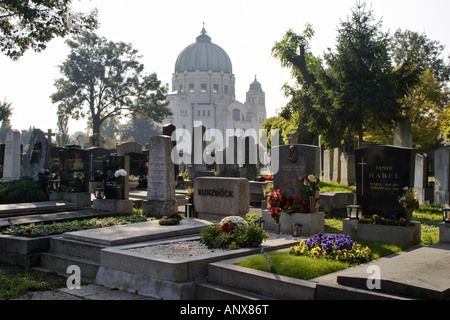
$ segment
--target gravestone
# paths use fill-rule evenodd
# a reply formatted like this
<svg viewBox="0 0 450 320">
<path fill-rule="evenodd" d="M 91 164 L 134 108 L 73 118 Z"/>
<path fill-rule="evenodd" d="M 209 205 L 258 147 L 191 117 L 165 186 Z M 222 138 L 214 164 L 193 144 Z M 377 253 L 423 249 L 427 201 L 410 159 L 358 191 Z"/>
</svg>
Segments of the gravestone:
<svg viewBox="0 0 450 320">
<path fill-rule="evenodd" d="M 110 156 L 111 154 L 111 150 L 109 149 L 99 147 L 89 148 L 90 166 L 90 173 L 94 173 L 100 170 L 103 170 L 103 157 Z"/>
<path fill-rule="evenodd" d="M 323 153 L 323 175 L 322 180 L 325 182 L 331 182 L 333 178 L 333 155 L 332 151 L 328 150 L 324 150 Z"/>
<path fill-rule="evenodd" d="M 171 137 L 166 136 L 157 136 L 151 138 L 149 148 L 149 160 L 148 177 L 147 200 L 142 203 L 143 214 L 147 216 L 158 217 L 169 216 L 177 213 L 178 211 L 175 193 L 174 165 L 171 157 L 172 145 Z"/>
<path fill-rule="evenodd" d="M 219 221 L 227 216 L 239 216 L 244 218 L 250 209 L 250 185 L 248 179 L 244 178 L 210 177 L 199 177 L 194 180 L 194 188 L 195 192 L 194 199 L 194 206 L 199 218 L 209 220 L 215 220 Z"/>
<path fill-rule="evenodd" d="M 136 142 L 122 142 L 124 143 L 120 143 L 116 144 L 117 155 L 120 156 L 124 156 L 129 154 L 130 153 L 141 153 L 143 148 L 142 145 Z"/>
<path fill-rule="evenodd" d="M 130 153 L 128 154 L 129 158 L 129 166 L 130 170 L 129 175 L 135 176 L 137 177 L 146 175 L 145 174 L 145 168 L 146 164 L 148 161 L 148 154 L 140 153 Z"/>
<path fill-rule="evenodd" d="M 61 177 L 60 190 L 64 192 L 75 192 L 79 193 L 88 192 L 88 187 L 89 159 L 89 151 L 81 149 L 75 148 L 63 148 L 59 153 L 61 168 Z M 84 179 L 77 179 L 74 175 L 80 175 L 84 175 Z"/>
<path fill-rule="evenodd" d="M 169 124 L 164 126 L 163 125 L 162 134 L 163 136 L 167 136 L 172 138 L 173 133 L 176 131 L 176 126 L 172 125 L 174 124 Z M 175 180 L 177 180 L 180 168 L 178 164 L 174 164 L 174 176 Z M 172 149 L 175 148 L 176 148 L 177 142 L 178 141 L 172 141 Z"/>
<path fill-rule="evenodd" d="M 341 153 L 340 162 L 340 179 L 339 183 L 346 186 L 355 185 L 355 178 L 356 180 L 355 173 L 355 158 L 354 154 L 348 154 L 344 152 Z"/>
<path fill-rule="evenodd" d="M 394 146 L 410 148 L 412 148 L 412 127 L 410 119 L 406 117 L 406 118 L 402 119 L 396 126 L 394 132 Z"/>
<path fill-rule="evenodd" d="M 244 154 L 245 159 L 243 164 L 240 170 L 241 177 L 244 177 L 251 181 L 253 181 L 258 174 L 258 146 L 257 142 L 254 137 L 250 136 L 245 137 L 244 144 L 245 149 Z"/>
<path fill-rule="evenodd" d="M 418 199 L 420 205 L 426 205 L 427 201 L 430 201 L 430 194 L 428 186 L 428 158 L 426 154 L 417 154 L 415 162 L 415 175 L 414 186 Z M 433 189 L 431 195 L 433 195 Z"/>
<path fill-rule="evenodd" d="M 47 138 L 44 132 L 39 129 L 34 129 L 31 135 L 30 142 L 28 150 L 23 159 L 23 175 L 31 178 L 36 181 L 38 180 L 38 176 L 40 171 L 45 169 L 50 171 L 51 167 L 50 152 L 50 146 Z"/>
<path fill-rule="evenodd" d="M 450 195 L 449 197 L 450 189 L 450 148 L 446 147 L 447 148 L 441 148 L 434 151 L 434 173 L 435 177 L 434 196 L 434 201 L 435 205 L 440 206 L 446 206 L 450 205 Z"/>
<path fill-rule="evenodd" d="M 61 172 L 61 168 L 60 151 L 64 149 L 65 148 L 59 147 L 51 147 L 50 152 L 50 159 L 51 173 L 56 175 L 60 176 Z"/>
<path fill-rule="evenodd" d="M 341 167 L 340 163 L 341 155 L 341 149 L 339 148 L 335 148 L 333 152 L 333 169 L 332 182 L 335 183 L 340 183 L 341 177 Z"/>
<path fill-rule="evenodd" d="M 361 149 L 355 150 L 356 175 L 357 197 L 357 204 L 362 206 L 363 216 L 371 216 L 375 214 L 387 218 L 400 218 L 405 217 L 405 210 L 401 206 L 398 199 L 403 195 L 403 188 L 406 187 L 412 188 L 414 185 L 415 149 L 379 145 Z"/>
<path fill-rule="evenodd" d="M 284 200 L 285 199 L 290 196 L 295 197 L 298 193 L 298 189 L 295 185 L 299 177 L 311 175 L 312 174 L 319 178 L 320 170 L 320 148 L 312 145 L 293 145 L 289 146 L 283 146 L 275 147 L 274 149 L 278 148 L 279 160 L 279 167 L 278 172 L 274 174 L 273 181 L 275 190 L 280 189 Z"/>
<path fill-rule="evenodd" d="M 0 179 L 2 179 L 3 175 L 4 158 L 5 150 L 5 144 L 0 144 Z"/>
<path fill-rule="evenodd" d="M 111 155 L 109 156 L 104 156 L 102 161 L 103 165 L 103 170 L 105 173 L 105 199 L 112 199 L 127 200 L 129 196 L 129 156 L 123 156 Z M 116 170 L 122 169 L 127 172 L 127 176 L 123 178 L 119 178 L 115 176 Z"/>
<path fill-rule="evenodd" d="M 17 130 L 8 130 L 5 140 L 3 167 L 3 180 L 8 181 L 19 179 L 21 176 L 21 153 L 20 132 Z"/>
</svg>

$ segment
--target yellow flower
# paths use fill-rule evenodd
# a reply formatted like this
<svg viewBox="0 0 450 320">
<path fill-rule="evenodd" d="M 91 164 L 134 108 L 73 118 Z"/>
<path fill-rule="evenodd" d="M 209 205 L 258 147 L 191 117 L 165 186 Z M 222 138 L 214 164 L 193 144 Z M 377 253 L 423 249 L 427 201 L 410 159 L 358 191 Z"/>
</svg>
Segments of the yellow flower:
<svg viewBox="0 0 450 320">
<path fill-rule="evenodd" d="M 377 220 L 379 216 L 375 214 L 373 216 L 374 221 L 375 220 Z"/>
<path fill-rule="evenodd" d="M 313 175 L 309 175 L 308 178 L 309 181 L 314 182 L 315 180 L 315 176 Z"/>
<path fill-rule="evenodd" d="M 315 257 L 319 255 L 319 252 L 314 250 L 310 252 L 312 253 L 311 254 Z"/>
<path fill-rule="evenodd" d="M 400 218 L 400 222 L 402 223 L 406 222 L 406 219 L 402 218 Z"/>
</svg>

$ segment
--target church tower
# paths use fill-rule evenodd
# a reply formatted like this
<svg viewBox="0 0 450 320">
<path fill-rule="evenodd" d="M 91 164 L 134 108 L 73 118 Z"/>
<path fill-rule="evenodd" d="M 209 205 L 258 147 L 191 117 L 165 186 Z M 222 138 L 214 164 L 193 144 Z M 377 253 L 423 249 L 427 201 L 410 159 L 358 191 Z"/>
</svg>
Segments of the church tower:
<svg viewBox="0 0 450 320">
<path fill-rule="evenodd" d="M 250 88 L 246 95 L 246 103 L 252 111 L 254 115 L 253 121 L 257 123 L 262 125 L 262 124 L 266 119 L 265 93 L 262 89 L 262 85 L 257 80 L 256 75 L 254 82 L 250 84 Z"/>
</svg>

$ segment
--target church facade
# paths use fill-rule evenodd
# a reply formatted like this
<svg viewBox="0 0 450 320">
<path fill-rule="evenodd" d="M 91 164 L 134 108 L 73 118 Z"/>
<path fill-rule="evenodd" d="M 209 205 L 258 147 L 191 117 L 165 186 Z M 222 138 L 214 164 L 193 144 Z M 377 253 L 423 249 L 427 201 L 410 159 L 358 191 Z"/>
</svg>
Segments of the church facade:
<svg viewBox="0 0 450 320">
<path fill-rule="evenodd" d="M 193 126 L 203 125 L 207 129 L 218 129 L 225 135 L 226 129 L 255 129 L 257 133 L 266 118 L 265 94 L 255 76 L 255 81 L 251 83 L 244 103 L 237 101 L 235 91 L 235 77 L 233 73 L 231 60 L 226 52 L 220 47 L 212 42 L 204 27 L 200 35 L 196 38 L 196 42 L 186 47 L 179 55 L 176 61 L 175 68 L 172 78 L 172 92 L 167 96 L 172 115 L 165 120 L 163 124 L 172 124 L 179 128 L 188 130 L 192 133 Z"/>
</svg>

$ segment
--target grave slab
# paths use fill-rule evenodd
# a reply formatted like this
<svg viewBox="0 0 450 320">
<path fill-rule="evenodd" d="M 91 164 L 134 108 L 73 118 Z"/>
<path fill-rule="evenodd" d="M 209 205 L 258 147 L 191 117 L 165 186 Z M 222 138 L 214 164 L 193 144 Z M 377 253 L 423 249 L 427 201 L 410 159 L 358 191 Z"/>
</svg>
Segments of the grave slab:
<svg viewBox="0 0 450 320">
<path fill-rule="evenodd" d="M 211 224 L 209 222 L 198 219 L 185 218 L 181 220 L 180 224 L 174 225 L 161 226 L 158 221 L 153 221 L 105 228 L 72 232 L 64 234 L 65 238 L 97 244 L 109 246 L 115 246 L 163 238 L 175 237 L 180 236 L 198 233 L 205 227 Z"/>
</svg>

